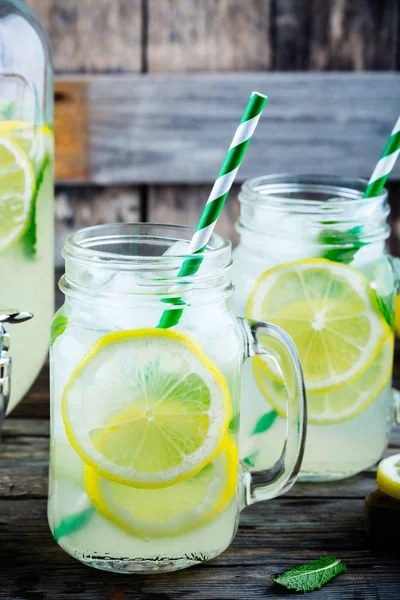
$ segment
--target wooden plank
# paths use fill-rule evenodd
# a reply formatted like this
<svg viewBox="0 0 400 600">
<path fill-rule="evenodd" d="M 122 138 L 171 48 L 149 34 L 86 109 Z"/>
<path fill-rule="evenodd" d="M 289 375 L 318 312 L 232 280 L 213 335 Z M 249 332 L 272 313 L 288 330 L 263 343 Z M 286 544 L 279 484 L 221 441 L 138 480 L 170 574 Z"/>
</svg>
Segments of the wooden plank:
<svg viewBox="0 0 400 600">
<path fill-rule="evenodd" d="M 107 223 L 124 222 L 138 222 L 141 217 L 140 189 L 130 186 L 101 187 L 97 186 L 73 187 L 61 187 L 57 188 L 55 208 L 56 224 L 56 245 L 55 249 L 56 267 L 61 268 L 64 264 L 61 252 L 66 236 L 80 228 Z"/>
<path fill-rule="evenodd" d="M 57 80 L 55 86 L 55 147 L 56 155 L 55 176 L 57 180 L 64 180 L 73 177 L 74 181 L 87 181 L 90 176 L 89 124 L 88 118 L 87 85 L 86 81 L 74 82 L 63 81 L 61 85 Z"/>
<path fill-rule="evenodd" d="M 25 397 L 15 408 L 11 414 L 13 418 L 45 419 L 49 418 L 50 411 L 49 400 L 49 367 L 47 363 L 40 372 L 38 377 Z"/>
<path fill-rule="evenodd" d="M 16 418 L 13 416 L 9 416 L 4 422 L 2 428 L 2 439 L 3 443 L 7 443 L 12 438 L 20 436 L 39 437 L 41 438 L 49 436 L 49 419 L 32 419 Z"/>
<path fill-rule="evenodd" d="M 340 556 L 347 564 L 349 570 L 332 584 L 321 589 L 316 596 L 321 600 L 361 599 L 366 600 L 393 600 L 400 584 L 400 560 L 394 557 L 384 557 L 370 553 L 368 539 L 364 531 L 362 501 L 345 499 L 338 505 L 336 501 L 305 502 L 283 499 L 251 507 L 242 514 L 241 526 L 232 546 L 219 557 L 204 565 L 170 575 L 161 573 L 156 577 L 143 576 L 135 578 L 135 585 L 126 587 L 126 580 L 106 573 L 86 568 L 66 555 L 52 538 L 47 525 L 45 500 L 0 500 L 0 523 L 2 534 L 0 561 L 8 567 L 2 571 L 2 600 L 31 597 L 50 598 L 54 600 L 68 600 L 72 595 L 80 600 L 113 600 L 117 599 L 144 600 L 156 599 L 193 600 L 250 600 L 269 597 L 289 600 L 293 595 L 274 585 L 272 578 L 286 569 L 316 558 L 322 553 Z"/>
<path fill-rule="evenodd" d="M 358 0 L 355 4 L 354 0 L 336 0 L 329 2 L 322 2 L 318 0 L 309 3 L 310 11 L 310 22 L 308 34 L 310 41 L 308 68 L 316 69 L 359 70 L 396 69 L 396 45 L 400 41 L 399 32 L 400 4 L 391 0 Z"/>
<path fill-rule="evenodd" d="M 89 113 L 89 158 L 90 172 L 86 178 L 88 182 L 107 185 L 141 183 L 212 183 L 224 157 L 250 91 L 257 88 L 270 95 L 270 100 L 239 173 L 238 181 L 264 173 L 295 171 L 369 176 L 398 114 L 398 99 L 400 95 L 400 75 L 395 73 L 283 73 L 253 74 L 216 75 L 91 77 L 59 81 L 58 90 L 62 93 L 63 85 L 87 85 L 86 100 Z M 64 113 L 65 106 L 62 102 L 58 109 L 62 128 L 67 128 L 70 120 Z M 79 99 L 68 108 L 78 113 L 84 109 Z M 65 174 L 65 182 L 81 181 L 74 172 Z M 393 178 L 400 177 L 400 161 L 393 170 Z"/>
<path fill-rule="evenodd" d="M 311 69 L 320 70 L 359 70 L 396 69 L 396 46 L 398 39 L 399 15 L 399 3 L 392 0 L 357 0 L 333 0 L 326 2 L 319 0 L 276 0 L 273 18 L 274 34 L 274 69 L 281 70 Z"/>
<path fill-rule="evenodd" d="M 210 186 L 202 185 L 194 186 L 186 185 L 176 186 L 150 186 L 148 192 L 148 203 L 147 216 L 149 221 L 153 222 L 172 223 L 194 227 L 196 226 L 200 215 L 210 192 Z M 232 190 L 228 201 L 216 225 L 216 232 L 227 237 L 236 245 L 238 241 L 238 235 L 234 226 L 239 214 L 239 203 L 237 197 L 239 190 L 239 186 L 234 186 Z"/>
<path fill-rule="evenodd" d="M 248 0 L 244 3 L 240 0 L 187 0 L 148 0 L 148 33 L 147 62 L 149 72 L 231 71 L 250 70 L 263 70 L 271 68 L 271 47 L 270 43 L 271 11 L 271 0 Z"/>
<path fill-rule="evenodd" d="M 312 3 L 308 0 L 276 0 L 274 7 L 273 26 L 273 48 L 273 62 L 275 70 L 306 70 L 308 67 L 310 46 L 314 41 L 310 35 L 310 26 L 313 16 Z M 320 11 L 323 3 L 319 1 L 317 10 Z"/>
<path fill-rule="evenodd" d="M 140 72 L 142 68 L 141 38 L 142 34 L 142 19 L 141 0 L 66 0 L 27 0 L 27 4 L 34 9 L 48 33 L 52 44 L 54 63 L 57 72 Z"/>
</svg>

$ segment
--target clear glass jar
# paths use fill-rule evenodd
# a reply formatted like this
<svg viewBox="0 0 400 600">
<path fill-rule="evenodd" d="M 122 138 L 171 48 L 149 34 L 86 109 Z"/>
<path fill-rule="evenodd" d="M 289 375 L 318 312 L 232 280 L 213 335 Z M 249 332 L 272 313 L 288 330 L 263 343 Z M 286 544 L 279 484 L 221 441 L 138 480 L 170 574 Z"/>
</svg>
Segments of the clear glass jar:
<svg viewBox="0 0 400 600">
<path fill-rule="evenodd" d="M 48 349 L 48 334 L 54 310 L 54 218 L 53 214 L 54 182 L 53 172 L 54 162 L 53 133 L 53 72 L 48 39 L 43 29 L 30 9 L 21 0 L 3 0 L 0 4 L 0 249 L 0 310 L 29 311 L 35 315 L 32 320 L 17 327 L 11 324 L 9 328 L 13 373 L 8 412 L 19 402 L 32 384 L 44 362 Z"/>
<path fill-rule="evenodd" d="M 234 253 L 233 277 L 235 284 L 232 307 L 236 315 L 267 320 L 282 326 L 292 337 L 299 351 L 306 382 L 309 422 L 305 454 L 300 477 L 304 480 L 332 480 L 351 476 L 374 464 L 386 448 L 393 415 L 391 382 L 395 285 L 393 262 L 384 248 L 390 231 L 387 221 L 389 211 L 386 189 L 380 196 L 366 200 L 361 197 L 367 181 L 337 177 L 282 174 L 262 177 L 246 181 L 240 193 L 241 213 L 237 225 L 241 241 Z M 252 407 L 242 422 L 241 448 L 250 455 L 256 468 L 266 467 L 276 455 L 285 425 L 281 383 L 276 369 L 257 358 L 245 365 L 241 394 L 251 399 Z M 252 435 L 254 425 L 267 405 L 271 412 L 271 428 L 259 436 Z"/>
<path fill-rule="evenodd" d="M 227 303 L 233 289 L 230 276 L 231 249 L 229 240 L 213 235 L 196 274 L 177 278 L 183 260 L 199 261 L 199 255 L 185 255 L 194 231 L 188 228 L 146 224 L 126 224 L 88 228 L 68 237 L 63 251 L 67 270 L 60 283 L 66 301 L 53 321 L 51 361 L 51 448 L 48 517 L 54 537 L 65 551 L 90 566 L 120 572 L 153 572 L 180 569 L 215 557 L 229 545 L 237 529 L 239 512 L 246 504 L 280 495 L 292 485 L 300 466 L 305 432 L 305 408 L 301 373 L 292 344 L 281 330 L 268 324 L 236 320 Z M 247 357 L 266 352 L 276 357 L 284 372 L 288 388 L 288 432 L 283 432 L 284 450 L 275 468 L 258 473 L 256 482 L 246 467 L 239 464 L 237 446 L 241 366 Z M 158 328 L 162 316 L 173 313 L 173 329 Z"/>
</svg>

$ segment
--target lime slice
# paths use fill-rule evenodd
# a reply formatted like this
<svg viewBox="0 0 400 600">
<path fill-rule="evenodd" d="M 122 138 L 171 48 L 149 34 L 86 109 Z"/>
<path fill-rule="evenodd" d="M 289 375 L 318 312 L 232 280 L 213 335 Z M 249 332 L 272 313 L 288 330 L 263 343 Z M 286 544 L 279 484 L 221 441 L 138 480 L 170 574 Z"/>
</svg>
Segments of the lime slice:
<svg viewBox="0 0 400 600">
<path fill-rule="evenodd" d="M 373 362 L 383 343 L 391 334 L 390 329 L 380 312 L 375 292 L 371 288 L 367 279 L 357 271 L 347 266 L 324 259 L 310 259 L 278 266 L 264 273 L 257 282 L 248 302 L 246 316 L 271 322 L 282 327 L 291 335 L 298 349 L 305 377 L 307 391 L 329 391 L 360 376 Z M 254 361 L 265 368 L 267 374 L 277 377 L 276 370 L 260 357 L 255 357 Z"/>
<path fill-rule="evenodd" d="M 383 459 L 379 464 L 377 474 L 377 483 L 380 490 L 389 496 L 400 500 L 400 453 Z"/>
<path fill-rule="evenodd" d="M 192 338 L 184 334 L 156 329 L 144 329 L 112 333 L 99 339 L 74 371 L 63 393 L 63 417 L 70 443 L 87 463 L 102 476 L 126 485 L 148 488 L 159 488 L 184 480 L 201 470 L 220 450 L 231 416 L 231 404 L 228 386 L 222 374 L 215 368 Z"/>
<path fill-rule="evenodd" d="M 28 157 L 20 146 L 7 137 L 0 137 L 0 253 L 5 251 L 8 247 L 21 238 L 29 223 L 30 206 L 35 186 L 35 176 Z"/>
<path fill-rule="evenodd" d="M 227 435 L 220 453 L 197 474 L 174 485 L 164 488 L 148 490 L 125 486 L 99 476 L 97 472 L 89 466 L 85 466 L 85 485 L 86 491 L 97 511 L 131 534 L 149 537 L 162 537 L 174 535 L 189 531 L 212 520 L 226 509 L 235 493 L 237 487 L 238 453 L 232 437 Z"/>
<path fill-rule="evenodd" d="M 369 406 L 374 401 L 390 379 L 392 371 L 393 337 L 391 334 L 384 342 L 371 366 L 357 378 L 329 391 L 319 392 L 307 392 L 308 422 L 315 425 L 324 425 L 344 422 L 357 416 Z M 253 365 L 255 379 L 260 389 L 267 400 L 273 406 L 280 416 L 286 417 L 286 396 L 283 382 L 272 378 L 268 375 L 263 365 L 255 361 Z"/>
</svg>

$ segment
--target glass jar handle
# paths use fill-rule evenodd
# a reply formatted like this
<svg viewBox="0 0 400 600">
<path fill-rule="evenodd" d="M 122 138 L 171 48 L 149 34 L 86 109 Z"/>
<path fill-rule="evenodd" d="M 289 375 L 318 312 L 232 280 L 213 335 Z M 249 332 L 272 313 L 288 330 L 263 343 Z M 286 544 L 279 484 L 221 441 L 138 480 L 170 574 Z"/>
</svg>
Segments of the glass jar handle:
<svg viewBox="0 0 400 600">
<path fill-rule="evenodd" d="M 282 375 L 286 392 L 287 420 L 286 434 L 281 455 L 277 461 L 271 468 L 251 473 L 246 471 L 244 483 L 246 496 L 245 504 L 249 505 L 259 501 L 267 500 L 283 494 L 293 485 L 300 469 L 305 447 L 307 414 L 305 389 L 303 375 L 298 354 L 295 346 L 289 335 L 279 327 L 270 323 L 239 319 L 243 327 L 246 347 L 244 361 L 256 355 L 262 355 L 267 356 L 276 362 Z"/>
</svg>

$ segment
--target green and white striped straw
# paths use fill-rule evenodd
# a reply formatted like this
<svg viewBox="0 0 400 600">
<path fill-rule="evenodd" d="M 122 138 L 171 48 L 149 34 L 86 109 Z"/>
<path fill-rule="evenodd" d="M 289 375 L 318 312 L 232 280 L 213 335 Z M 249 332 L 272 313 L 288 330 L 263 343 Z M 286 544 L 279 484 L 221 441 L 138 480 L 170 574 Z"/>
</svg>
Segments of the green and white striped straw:
<svg viewBox="0 0 400 600">
<path fill-rule="evenodd" d="M 365 198 L 369 198 L 377 196 L 381 193 L 390 174 L 400 153 L 400 116 L 395 125 L 386 145 L 378 162 L 371 176 L 363 196 Z"/>
<path fill-rule="evenodd" d="M 268 98 L 264 95 L 253 91 L 242 118 L 234 136 L 228 152 L 201 216 L 192 239 L 188 248 L 188 254 L 202 254 L 206 248 L 241 164 Z M 159 324 L 158 328 L 170 328 L 177 324 L 183 312 L 182 308 L 164 311 Z M 202 256 L 198 258 L 191 258 L 186 259 L 178 273 L 178 277 L 190 276 L 197 272 L 202 261 Z M 182 304 L 181 300 L 176 300 L 175 304 Z"/>
</svg>

